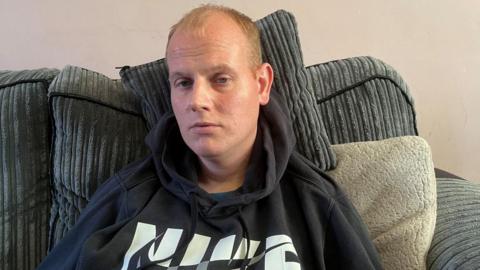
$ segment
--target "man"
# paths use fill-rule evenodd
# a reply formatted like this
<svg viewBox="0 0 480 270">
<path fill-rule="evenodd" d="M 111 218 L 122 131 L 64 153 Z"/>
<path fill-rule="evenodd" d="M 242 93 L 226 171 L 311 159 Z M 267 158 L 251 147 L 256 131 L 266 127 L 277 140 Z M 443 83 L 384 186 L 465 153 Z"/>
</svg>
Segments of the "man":
<svg viewBox="0 0 480 270">
<path fill-rule="evenodd" d="M 130 165 L 105 183 L 95 194 L 76 226 L 52 252 L 38 269 L 282 269 L 381 269 L 377 254 L 356 211 L 336 185 L 309 162 L 294 151 L 293 132 L 280 99 L 271 90 L 273 71 L 269 64 L 261 62 L 259 35 L 254 23 L 247 17 L 231 9 L 208 5 L 193 10 L 171 29 L 166 52 L 171 88 L 171 99 L 174 115 L 165 115 L 145 139 L 153 154 L 144 160 Z"/>
</svg>

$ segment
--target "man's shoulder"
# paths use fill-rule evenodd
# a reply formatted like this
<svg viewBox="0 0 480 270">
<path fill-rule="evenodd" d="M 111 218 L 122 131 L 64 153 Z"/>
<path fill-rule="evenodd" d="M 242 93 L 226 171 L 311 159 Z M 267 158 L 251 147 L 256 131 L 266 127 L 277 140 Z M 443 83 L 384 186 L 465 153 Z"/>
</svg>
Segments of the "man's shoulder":
<svg viewBox="0 0 480 270">
<path fill-rule="evenodd" d="M 153 161 L 151 157 L 146 157 L 146 158 L 131 163 L 125 167 L 120 170 L 116 175 L 117 180 L 119 184 L 123 186 L 127 191 L 134 188 L 139 185 L 149 183 L 158 183 L 158 181 L 155 181 L 157 178 Z"/>
<path fill-rule="evenodd" d="M 300 154 L 295 151 L 290 158 L 288 166 L 282 181 L 284 185 L 293 185 L 302 190 L 315 195 L 324 197 L 327 199 L 336 199 L 345 195 L 334 180 L 324 172 L 318 168 L 311 162 Z"/>
</svg>

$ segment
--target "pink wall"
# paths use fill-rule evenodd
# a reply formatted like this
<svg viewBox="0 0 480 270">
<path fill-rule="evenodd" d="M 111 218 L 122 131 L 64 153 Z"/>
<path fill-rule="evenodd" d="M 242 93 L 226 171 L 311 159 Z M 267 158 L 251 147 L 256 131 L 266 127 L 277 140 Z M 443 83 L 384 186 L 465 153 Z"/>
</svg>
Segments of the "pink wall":
<svg viewBox="0 0 480 270">
<path fill-rule="evenodd" d="M 427 0 L 401 1 L 368 0 L 360 1 L 306 1 L 268 0 L 264 1 L 215 1 L 237 8 L 256 19 L 280 8 L 293 12 L 297 19 L 306 65 L 355 56 L 369 55 L 382 59 L 397 69 L 407 82 L 415 99 L 420 133 L 431 145 L 436 166 L 473 180 L 480 181 L 480 171 L 479 166 L 480 153 L 480 1 Z M 119 78 L 115 66 L 139 64 L 163 57 L 168 27 L 190 8 L 198 5 L 199 1 L 160 1 L 148 0 L 126 1 L 62 1 L 58 0 L 28 1 L 1 0 L 0 5 L 0 37 L 0 69 L 19 69 L 45 67 L 61 68 L 67 64 L 80 66 L 101 72 L 114 78 Z"/>
</svg>

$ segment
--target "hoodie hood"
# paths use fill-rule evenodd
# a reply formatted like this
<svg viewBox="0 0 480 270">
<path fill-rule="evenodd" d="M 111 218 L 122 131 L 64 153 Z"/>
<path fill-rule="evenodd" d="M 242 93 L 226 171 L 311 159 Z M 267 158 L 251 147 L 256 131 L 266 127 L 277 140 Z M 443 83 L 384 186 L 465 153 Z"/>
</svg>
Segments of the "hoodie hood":
<svg viewBox="0 0 480 270">
<path fill-rule="evenodd" d="M 247 170 L 243 186 L 239 189 L 237 194 L 221 201 L 215 200 L 197 184 L 199 163 L 197 156 L 188 147 L 182 139 L 176 119 L 172 113 L 165 115 L 146 137 L 146 144 L 151 149 L 156 172 L 163 186 L 177 197 L 191 204 L 194 199 L 199 206 L 199 210 L 205 216 L 229 215 L 229 209 L 237 209 L 256 201 L 270 194 L 278 184 L 286 169 L 288 161 L 295 145 L 295 141 L 291 125 L 286 114 L 287 109 L 278 94 L 272 90 L 269 103 L 261 107 L 256 138 Z"/>
</svg>

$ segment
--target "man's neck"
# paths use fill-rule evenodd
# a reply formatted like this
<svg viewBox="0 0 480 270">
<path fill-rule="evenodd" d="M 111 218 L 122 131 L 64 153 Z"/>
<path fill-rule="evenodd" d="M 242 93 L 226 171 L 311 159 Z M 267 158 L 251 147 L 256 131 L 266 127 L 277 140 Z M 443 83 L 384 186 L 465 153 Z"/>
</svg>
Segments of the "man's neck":
<svg viewBox="0 0 480 270">
<path fill-rule="evenodd" d="M 209 193 L 215 193 L 232 191 L 237 189 L 243 185 L 250 158 L 251 149 L 245 155 L 237 158 L 231 157 L 224 159 L 220 162 L 214 160 L 204 159 L 200 159 L 200 169 L 198 181 L 200 187 Z"/>
</svg>

